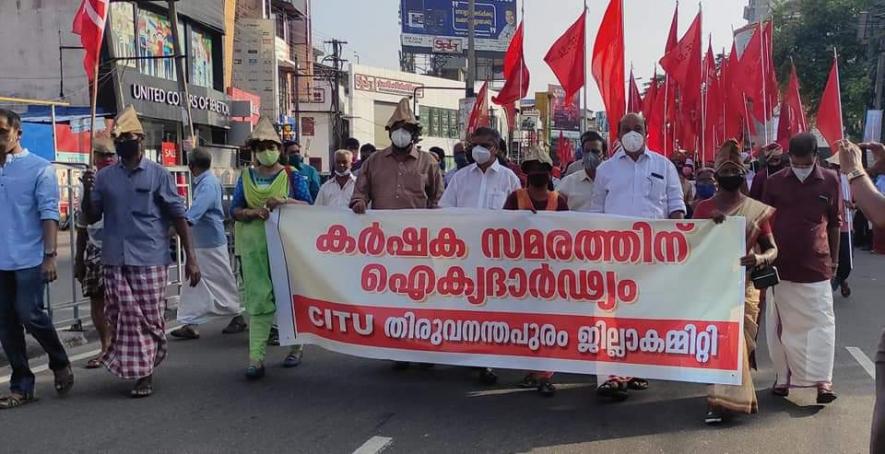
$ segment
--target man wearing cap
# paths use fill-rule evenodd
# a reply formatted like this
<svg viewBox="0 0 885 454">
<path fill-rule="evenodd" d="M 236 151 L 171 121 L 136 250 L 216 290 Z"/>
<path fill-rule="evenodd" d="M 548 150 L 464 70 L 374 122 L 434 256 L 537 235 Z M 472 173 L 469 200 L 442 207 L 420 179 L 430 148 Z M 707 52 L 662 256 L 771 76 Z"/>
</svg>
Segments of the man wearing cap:
<svg viewBox="0 0 885 454">
<path fill-rule="evenodd" d="M 217 317 L 231 317 L 230 323 L 221 331 L 225 334 L 241 333 L 246 329 L 246 324 L 241 314 L 239 291 L 231 268 L 226 234 L 224 230 L 224 210 L 222 204 L 222 189 L 215 175 L 211 170 L 212 156 L 208 150 L 198 147 L 188 153 L 187 162 L 192 176 L 193 196 L 191 205 L 187 212 L 187 220 L 194 232 L 194 247 L 201 267 L 202 277 L 201 282 L 195 287 L 182 287 L 177 315 L 177 320 L 182 323 L 181 327 L 170 332 L 173 337 L 184 339 L 196 339 L 200 338 L 197 326 Z"/>
<path fill-rule="evenodd" d="M 750 196 L 757 200 L 761 200 L 764 191 L 765 183 L 769 176 L 773 175 L 787 166 L 787 162 L 784 156 L 784 150 L 778 143 L 772 143 L 763 148 L 762 152 L 765 159 L 766 167 L 757 172 L 752 181 L 750 188 Z"/>
<path fill-rule="evenodd" d="M 386 125 L 392 142 L 391 146 L 375 153 L 363 162 L 350 205 L 351 209 L 358 214 L 364 213 L 368 208 L 377 209 L 415 209 L 436 208 L 443 193 L 444 184 L 441 170 L 435 158 L 428 152 L 421 151 L 415 148 L 422 130 L 411 109 L 409 98 L 403 98 Z"/>
<path fill-rule="evenodd" d="M 628 113 L 619 122 L 619 140 L 622 148 L 610 158 L 601 164 L 597 170 L 591 208 L 591 212 L 650 219 L 681 219 L 685 218 L 686 208 L 682 188 L 676 168 L 671 161 L 660 154 L 649 150 L 646 145 L 646 124 L 643 116 L 633 113 Z M 612 376 L 597 388 L 598 395 L 622 401 L 628 397 L 628 389 L 643 390 L 648 389 L 648 381 L 639 378 Z"/>
<path fill-rule="evenodd" d="M 0 397 L 0 410 L 15 408 L 35 401 L 35 377 L 29 367 L 24 332 L 28 332 L 38 341 L 49 357 L 49 367 L 54 373 L 54 388 L 59 395 L 66 394 L 73 386 L 74 378 L 66 352 L 44 307 L 44 293 L 46 284 L 55 280 L 57 276 L 55 261 L 59 194 L 56 174 L 52 164 L 23 148 L 20 143 L 22 134 L 20 117 L 14 112 L 0 108 L 0 232 L 4 232 L 0 239 L 0 341 L 8 359 L 12 372 L 9 383 L 10 394 Z"/>
<path fill-rule="evenodd" d="M 816 137 L 810 133 L 802 133 L 791 138 L 789 151 L 791 163 L 790 169 L 777 172 L 767 178 L 761 201 L 779 211 L 773 221 L 773 230 L 780 252 L 775 262 L 781 281 L 773 289 L 774 301 L 767 301 L 766 331 L 770 354 L 776 375 L 773 394 L 785 397 L 793 386 L 817 388 L 817 403 L 824 404 L 837 399 L 832 387 L 835 346 L 835 321 L 831 280 L 838 265 L 842 211 L 842 196 L 838 174 L 818 165 L 818 146 Z"/>
<path fill-rule="evenodd" d="M 579 151 L 582 156 L 569 165 L 566 170 L 564 178 L 575 173 L 579 173 L 586 168 L 584 166 L 583 158 L 589 151 L 599 156 L 602 161 L 607 155 L 607 144 L 604 138 L 596 131 L 585 131 L 581 137 L 581 148 Z"/>
<path fill-rule="evenodd" d="M 74 263 L 74 276 L 81 284 L 83 296 L 90 299 L 90 314 L 95 328 L 99 336 L 102 354 L 106 351 L 110 341 L 110 332 L 104 313 L 104 294 L 103 271 L 101 259 L 102 232 L 104 221 L 100 220 L 90 225 L 84 222 L 82 212 L 76 216 L 76 251 Z M 116 153 L 113 142 L 110 138 L 96 137 L 93 147 L 93 163 L 97 171 L 116 163 Z M 86 368 L 91 369 L 101 367 L 101 355 L 87 361 Z"/>
<path fill-rule="evenodd" d="M 264 377 L 266 350 L 273 324 L 276 306 L 270 272 L 265 223 L 271 211 L 282 204 L 293 203 L 312 203 L 306 180 L 297 172 L 288 173 L 286 167 L 281 164 L 281 140 L 270 119 L 262 116 L 246 143 L 253 152 L 255 164 L 242 171 L 236 184 L 231 205 L 231 213 L 235 223 L 235 249 L 240 261 L 244 287 L 244 305 L 249 317 L 249 365 L 246 371 L 246 378 L 254 380 Z M 283 362 L 285 367 L 294 367 L 301 363 L 302 350 L 300 345 L 294 345 Z"/>
<path fill-rule="evenodd" d="M 184 202 L 177 192 L 172 175 L 160 165 L 145 158 L 143 149 L 144 131 L 133 107 L 128 105 L 116 119 L 112 132 L 120 162 L 95 172 L 88 170 L 83 175 L 84 194 L 82 205 L 85 220 L 89 225 L 104 219 L 102 250 L 103 275 L 105 288 L 105 312 L 111 331 L 110 342 L 100 361 L 114 374 L 121 378 L 136 381 L 130 395 L 136 399 L 152 395 L 152 373 L 166 356 L 167 344 L 165 330 L 164 307 L 167 282 L 167 268 L 171 261 L 169 250 L 169 225 L 174 226 L 186 255 L 185 273 L 189 285 L 196 286 L 201 277 L 187 222 Z"/>
</svg>

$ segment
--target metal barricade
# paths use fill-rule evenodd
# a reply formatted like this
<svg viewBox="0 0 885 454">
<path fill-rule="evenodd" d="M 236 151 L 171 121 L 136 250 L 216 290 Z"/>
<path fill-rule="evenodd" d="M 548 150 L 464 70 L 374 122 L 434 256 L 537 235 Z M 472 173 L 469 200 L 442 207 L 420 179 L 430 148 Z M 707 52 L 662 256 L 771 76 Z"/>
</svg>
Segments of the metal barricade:
<svg viewBox="0 0 885 454">
<path fill-rule="evenodd" d="M 46 286 L 45 292 L 47 312 L 56 326 L 68 326 L 71 331 L 80 331 L 84 329 L 81 310 L 81 306 L 90 302 L 81 297 L 80 286 L 75 277 L 74 266 L 76 254 L 76 228 L 78 221 L 80 202 L 82 195 L 82 187 L 80 181 L 80 177 L 87 167 L 86 165 L 54 162 L 59 180 L 59 193 L 60 197 L 59 210 L 61 215 L 60 226 L 66 230 L 69 242 L 70 278 L 69 282 L 58 281 Z M 52 297 L 52 289 L 70 285 L 71 299 L 54 303 Z M 64 311 L 71 308 L 71 315 L 67 316 Z M 60 232 L 59 237 L 64 234 Z"/>
</svg>

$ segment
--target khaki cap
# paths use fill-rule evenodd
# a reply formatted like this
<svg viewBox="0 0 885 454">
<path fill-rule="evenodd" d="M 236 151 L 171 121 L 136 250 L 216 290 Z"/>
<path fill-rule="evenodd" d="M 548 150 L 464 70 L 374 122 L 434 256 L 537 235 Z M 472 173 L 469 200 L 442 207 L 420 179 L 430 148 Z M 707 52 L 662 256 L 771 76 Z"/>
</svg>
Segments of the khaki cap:
<svg viewBox="0 0 885 454">
<path fill-rule="evenodd" d="M 111 135 L 115 138 L 127 133 L 130 133 L 144 135 L 144 130 L 142 125 L 138 118 L 138 115 L 133 106 L 129 105 L 116 117 Z"/>
<path fill-rule="evenodd" d="M 259 141 L 271 141 L 277 143 L 278 145 L 282 145 L 281 139 L 273 124 L 269 118 L 265 116 L 261 116 L 258 122 L 246 142 Z"/>
<path fill-rule="evenodd" d="M 386 129 L 391 129 L 394 124 L 402 121 L 408 124 L 419 126 L 419 124 L 412 110 L 409 98 L 403 97 L 399 102 L 394 112 L 386 124 Z"/>
</svg>

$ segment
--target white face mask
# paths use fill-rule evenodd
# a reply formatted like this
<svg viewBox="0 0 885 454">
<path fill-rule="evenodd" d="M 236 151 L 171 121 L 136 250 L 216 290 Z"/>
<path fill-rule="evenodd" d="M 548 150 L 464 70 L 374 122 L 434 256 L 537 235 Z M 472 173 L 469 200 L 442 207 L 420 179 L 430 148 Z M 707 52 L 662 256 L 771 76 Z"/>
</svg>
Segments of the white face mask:
<svg viewBox="0 0 885 454">
<path fill-rule="evenodd" d="M 351 175 L 351 170 L 349 169 L 346 170 L 342 172 L 340 171 L 334 171 L 335 175 L 341 177 L 345 177 Z"/>
<path fill-rule="evenodd" d="M 474 146 L 472 149 L 471 154 L 475 162 L 480 165 L 487 164 L 485 163 L 489 162 L 492 156 L 491 151 L 485 147 L 481 146 Z"/>
<path fill-rule="evenodd" d="M 391 139 L 394 145 L 399 148 L 405 148 L 409 146 L 412 142 L 412 134 L 404 128 L 399 128 L 391 133 Z"/>
<path fill-rule="evenodd" d="M 625 150 L 629 152 L 634 153 L 641 151 L 645 145 L 645 137 L 641 134 L 635 131 L 630 131 L 623 136 L 620 140 Z"/>
<path fill-rule="evenodd" d="M 792 170 L 798 179 L 802 182 L 804 182 L 812 172 L 814 168 L 812 165 L 811 167 L 803 168 L 792 167 Z"/>
</svg>

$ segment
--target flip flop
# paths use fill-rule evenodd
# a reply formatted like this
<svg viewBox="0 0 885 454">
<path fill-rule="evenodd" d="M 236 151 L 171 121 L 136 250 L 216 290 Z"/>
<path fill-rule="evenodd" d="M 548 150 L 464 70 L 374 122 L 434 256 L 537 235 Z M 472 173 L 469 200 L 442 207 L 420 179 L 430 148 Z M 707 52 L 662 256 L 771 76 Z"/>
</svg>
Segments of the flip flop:
<svg viewBox="0 0 885 454">
<path fill-rule="evenodd" d="M 144 398 L 148 397 L 152 395 L 152 377 L 148 376 L 138 380 L 133 388 L 130 393 L 130 397 L 138 399 L 139 398 Z"/>
<path fill-rule="evenodd" d="M 86 369 L 96 369 L 102 367 L 101 356 L 98 356 L 89 360 L 88 360 L 84 367 Z"/>
<path fill-rule="evenodd" d="M 0 397 L 0 410 L 10 409 L 17 408 L 24 405 L 37 401 L 33 394 L 24 395 L 16 394 L 11 394 L 9 395 Z"/>
</svg>

